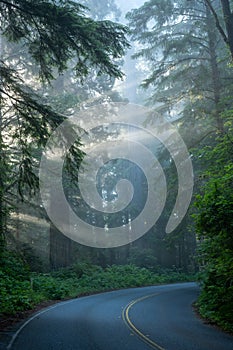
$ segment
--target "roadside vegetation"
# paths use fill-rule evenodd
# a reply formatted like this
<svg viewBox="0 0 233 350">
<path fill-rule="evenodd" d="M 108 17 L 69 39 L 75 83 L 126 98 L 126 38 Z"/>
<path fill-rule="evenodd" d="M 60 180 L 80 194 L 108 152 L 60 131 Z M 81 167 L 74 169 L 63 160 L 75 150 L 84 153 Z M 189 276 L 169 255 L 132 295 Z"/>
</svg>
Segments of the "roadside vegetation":
<svg viewBox="0 0 233 350">
<path fill-rule="evenodd" d="M 115 265 L 104 268 L 86 262 L 74 264 L 70 267 L 61 269 L 48 273 L 31 272 L 29 266 L 23 262 L 23 260 L 11 252 L 6 252 L 1 256 L 0 279 L 0 316 L 13 315 L 19 312 L 31 309 L 43 301 L 68 299 L 99 292 L 132 287 L 138 287 L 157 284 L 190 281 L 194 280 L 195 276 L 186 274 L 175 270 L 160 270 L 155 272 L 145 268 L 141 268 L 134 265 L 117 266 Z"/>
<path fill-rule="evenodd" d="M 200 267 L 200 271 L 199 279 L 202 287 L 202 291 L 197 304 L 200 314 L 211 322 L 220 326 L 225 330 L 233 332 L 233 237 L 232 233 L 233 225 L 233 172 L 232 157 L 228 156 L 233 154 L 233 132 L 229 118 L 232 118 L 233 111 L 229 112 L 223 115 L 228 126 L 225 136 L 219 136 L 217 144 L 212 148 L 206 148 L 203 152 L 204 161 L 209 163 L 208 170 L 204 173 L 205 179 L 205 183 L 202 187 L 201 192 L 196 198 L 196 204 L 197 211 L 194 216 L 199 243 L 199 248 L 197 252 Z"/>
</svg>

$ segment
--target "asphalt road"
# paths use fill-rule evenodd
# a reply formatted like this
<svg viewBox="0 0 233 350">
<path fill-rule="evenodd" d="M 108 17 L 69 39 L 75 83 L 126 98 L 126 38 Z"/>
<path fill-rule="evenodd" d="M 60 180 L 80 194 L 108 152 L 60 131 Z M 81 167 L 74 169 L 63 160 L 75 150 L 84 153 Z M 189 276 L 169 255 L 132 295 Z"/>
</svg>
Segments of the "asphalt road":
<svg viewBox="0 0 233 350">
<path fill-rule="evenodd" d="M 85 297 L 57 304 L 35 315 L 24 323 L 13 336 L 6 350 L 141 350 L 155 349 L 160 350 L 233 350 L 233 337 L 224 333 L 213 327 L 205 324 L 197 317 L 192 309 L 191 305 L 198 295 L 198 287 L 193 282 L 192 283 L 178 284 L 122 290 Z"/>
</svg>

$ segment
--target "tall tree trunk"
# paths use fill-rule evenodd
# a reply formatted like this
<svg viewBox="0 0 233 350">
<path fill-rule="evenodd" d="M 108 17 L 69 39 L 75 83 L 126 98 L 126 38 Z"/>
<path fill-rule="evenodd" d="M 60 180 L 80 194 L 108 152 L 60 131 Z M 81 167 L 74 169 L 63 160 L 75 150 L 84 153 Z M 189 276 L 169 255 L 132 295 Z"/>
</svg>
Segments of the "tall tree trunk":
<svg viewBox="0 0 233 350">
<path fill-rule="evenodd" d="M 206 19 L 208 37 L 208 41 L 210 56 L 210 61 L 212 78 L 215 109 L 215 113 L 214 111 L 217 128 L 221 132 L 223 132 L 223 121 L 220 114 L 219 101 L 220 103 L 220 89 L 221 91 L 220 74 L 219 69 L 217 61 L 216 46 L 217 39 L 216 34 L 216 30 L 214 22 L 210 10 L 208 6 L 206 6 L 206 15 L 207 21 Z"/>
<path fill-rule="evenodd" d="M 219 32 L 226 45 L 229 47 L 231 55 L 232 61 L 233 59 L 233 13 L 232 13 L 229 0 L 221 0 L 222 11 L 224 16 L 224 21 L 226 29 L 226 32 L 225 30 L 220 22 L 219 17 L 213 5 L 211 0 L 205 0 L 206 7 L 208 7 L 213 16 L 214 22 L 215 20 L 215 26 Z"/>
<path fill-rule="evenodd" d="M 50 228 L 50 265 L 52 269 L 58 269 L 58 268 L 70 266 L 72 262 L 71 255 L 71 240 L 64 235 L 51 223 Z"/>
<path fill-rule="evenodd" d="M 52 269 L 56 269 L 58 268 L 70 266 L 72 262 L 71 251 L 71 240 L 63 234 L 51 223 L 50 226 L 50 265 Z M 64 212 L 67 212 L 67 217 L 68 215 L 67 208 L 63 201 L 56 192 L 51 199 L 52 210 L 56 211 L 57 209 L 58 208 Z"/>
<path fill-rule="evenodd" d="M 6 185 L 6 166 L 7 166 L 5 158 L 4 151 L 2 136 L 2 125 L 1 104 L 1 95 L 0 98 L 0 251 L 4 248 L 5 244 L 6 223 L 7 216 L 7 212 L 5 203 L 4 198 L 4 193 Z"/>
<path fill-rule="evenodd" d="M 221 0 L 223 14 L 224 16 L 224 21 L 225 23 L 228 40 L 228 44 L 231 52 L 232 60 L 233 58 L 233 14 L 231 11 L 230 4 L 229 0 Z"/>
<path fill-rule="evenodd" d="M 1 120 L 2 120 L 1 115 L 1 96 L 0 98 L 0 251 L 2 250 L 4 245 L 5 239 L 5 234 L 4 230 L 5 226 L 5 214 L 3 197 L 4 185 L 4 164 L 3 160 L 4 156 L 3 157 L 2 139 Z"/>
<path fill-rule="evenodd" d="M 4 185 L 4 161 L 2 133 L 2 95 L 0 91 L 0 253 L 2 249 L 3 249 L 5 240 L 5 234 L 4 230 L 5 226 L 5 214 L 3 197 Z M 2 44 L 1 35 L 0 38 L 0 54 L 2 51 Z M 1 57 L 0 55 L 0 59 L 1 61 Z"/>
</svg>

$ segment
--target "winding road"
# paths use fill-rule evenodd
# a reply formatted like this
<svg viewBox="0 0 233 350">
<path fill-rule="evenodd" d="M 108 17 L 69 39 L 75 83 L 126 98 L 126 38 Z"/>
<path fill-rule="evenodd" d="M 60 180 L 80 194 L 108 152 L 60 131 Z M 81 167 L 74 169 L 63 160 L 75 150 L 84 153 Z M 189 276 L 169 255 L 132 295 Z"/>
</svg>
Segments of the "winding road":
<svg viewBox="0 0 233 350">
<path fill-rule="evenodd" d="M 59 303 L 36 314 L 25 322 L 16 332 L 7 346 L 7 350 L 137 350 L 155 349 L 160 350 L 233 350 L 233 337 L 224 333 L 213 327 L 202 322 L 195 314 L 191 305 L 198 295 L 198 286 L 194 283 L 177 284 L 120 290 L 76 299 Z"/>
</svg>

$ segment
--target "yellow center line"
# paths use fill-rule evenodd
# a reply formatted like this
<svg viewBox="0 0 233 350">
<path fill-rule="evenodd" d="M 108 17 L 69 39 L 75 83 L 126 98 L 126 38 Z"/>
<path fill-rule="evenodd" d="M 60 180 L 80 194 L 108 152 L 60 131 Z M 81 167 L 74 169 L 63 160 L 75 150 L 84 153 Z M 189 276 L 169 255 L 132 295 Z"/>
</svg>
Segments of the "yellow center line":
<svg viewBox="0 0 233 350">
<path fill-rule="evenodd" d="M 144 334 L 134 325 L 129 316 L 130 309 L 136 304 L 144 300 L 160 294 L 161 293 L 155 293 L 137 299 L 132 301 L 123 309 L 122 314 L 122 318 L 125 323 L 140 339 L 153 348 L 159 350 L 166 350 Z"/>
</svg>

